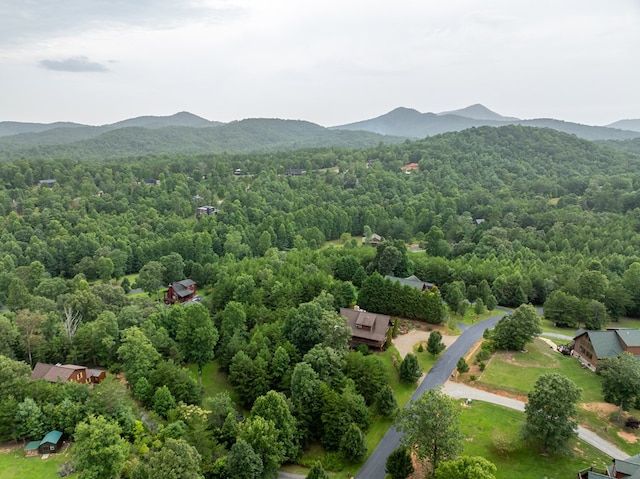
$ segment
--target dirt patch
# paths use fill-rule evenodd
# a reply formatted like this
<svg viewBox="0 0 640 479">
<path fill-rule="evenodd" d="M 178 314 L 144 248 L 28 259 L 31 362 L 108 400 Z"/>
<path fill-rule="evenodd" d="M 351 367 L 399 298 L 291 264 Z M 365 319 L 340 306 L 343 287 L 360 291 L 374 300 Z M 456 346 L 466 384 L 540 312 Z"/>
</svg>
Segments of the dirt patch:
<svg viewBox="0 0 640 479">
<path fill-rule="evenodd" d="M 580 406 L 583 409 L 590 412 L 595 412 L 598 417 L 602 419 L 608 420 L 611 415 L 618 410 L 618 406 L 609 403 L 603 402 L 593 402 L 589 403 L 581 403 Z"/>
<path fill-rule="evenodd" d="M 0 443 L 0 454 L 3 454 L 8 453 L 21 448 L 25 445 L 21 443 L 12 442 L 8 442 L 6 443 Z"/>
<path fill-rule="evenodd" d="M 618 431 L 617 434 L 618 436 L 628 443 L 634 444 L 636 443 L 638 439 L 636 435 L 632 433 L 624 431 Z"/>
<path fill-rule="evenodd" d="M 413 352 L 413 346 L 421 343 L 425 343 L 425 347 L 431 331 L 419 329 L 414 329 L 404 334 L 400 335 L 392 341 L 394 345 L 403 359 L 408 354 Z M 449 347 L 459 336 L 449 336 L 440 331 L 442 334 L 442 340 L 446 347 Z"/>
</svg>

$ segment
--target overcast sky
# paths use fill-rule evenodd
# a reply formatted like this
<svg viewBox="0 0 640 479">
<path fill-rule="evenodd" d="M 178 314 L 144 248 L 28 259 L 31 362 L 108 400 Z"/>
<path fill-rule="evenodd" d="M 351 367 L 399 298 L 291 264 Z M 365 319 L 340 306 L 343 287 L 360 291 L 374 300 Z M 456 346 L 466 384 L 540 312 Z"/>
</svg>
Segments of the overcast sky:
<svg viewBox="0 0 640 479">
<path fill-rule="evenodd" d="M 402 105 L 423 112 L 441 112 L 480 103 L 503 115 L 524 118 L 550 117 L 598 126 L 626 118 L 640 118 L 640 0 L 241 0 L 0 0 L 0 120 L 39 122 L 68 121 L 99 125 L 141 115 L 167 115 L 186 110 L 211 120 L 230 121 L 256 117 L 308 120 L 326 127 L 376 117 Z"/>
</svg>

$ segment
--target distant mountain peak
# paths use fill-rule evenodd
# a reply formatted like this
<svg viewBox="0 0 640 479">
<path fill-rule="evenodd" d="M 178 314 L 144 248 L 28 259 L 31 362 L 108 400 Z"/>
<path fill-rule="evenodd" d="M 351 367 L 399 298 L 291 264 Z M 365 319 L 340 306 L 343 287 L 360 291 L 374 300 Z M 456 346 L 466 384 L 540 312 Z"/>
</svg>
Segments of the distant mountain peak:
<svg viewBox="0 0 640 479">
<path fill-rule="evenodd" d="M 518 118 L 503 116 L 493 111 L 481 104 L 477 103 L 462 109 L 437 113 L 438 116 L 449 115 L 455 115 L 478 120 L 503 121 L 517 121 Z"/>
</svg>

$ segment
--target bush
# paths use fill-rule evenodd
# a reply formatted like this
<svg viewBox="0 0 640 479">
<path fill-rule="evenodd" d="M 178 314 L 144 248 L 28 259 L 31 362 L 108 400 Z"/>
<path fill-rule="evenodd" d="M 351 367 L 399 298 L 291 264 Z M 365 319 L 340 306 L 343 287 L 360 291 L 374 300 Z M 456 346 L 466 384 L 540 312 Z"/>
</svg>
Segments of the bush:
<svg viewBox="0 0 640 479">
<path fill-rule="evenodd" d="M 475 374 L 471 374 L 470 376 L 470 380 L 473 381 L 474 381 L 478 378 L 477 377 Z"/>
<path fill-rule="evenodd" d="M 424 350 L 422 343 L 420 343 L 417 349 L 417 352 L 422 353 Z"/>
<path fill-rule="evenodd" d="M 512 453 L 517 449 L 517 442 L 503 431 L 495 431 L 492 436 L 492 446 L 494 450 L 498 455 L 503 456 L 507 456 Z"/>
<path fill-rule="evenodd" d="M 486 366 L 485 362 L 480 362 L 479 364 L 479 368 L 482 373 L 485 370 Z"/>
<path fill-rule="evenodd" d="M 410 383 L 414 383 L 421 377 L 422 373 L 421 369 L 416 356 L 412 354 L 407 354 L 405 358 L 402 362 L 400 366 L 399 376 L 402 381 Z"/>
</svg>

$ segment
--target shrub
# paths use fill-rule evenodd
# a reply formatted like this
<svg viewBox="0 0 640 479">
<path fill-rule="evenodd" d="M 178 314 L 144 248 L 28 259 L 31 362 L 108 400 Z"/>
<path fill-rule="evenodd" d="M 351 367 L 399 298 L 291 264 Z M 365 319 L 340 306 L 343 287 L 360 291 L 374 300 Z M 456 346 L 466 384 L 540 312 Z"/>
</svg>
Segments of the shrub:
<svg viewBox="0 0 640 479">
<path fill-rule="evenodd" d="M 480 371 L 484 371 L 486 367 L 486 366 L 485 362 L 481 362 L 480 361 L 479 366 Z"/>
</svg>

